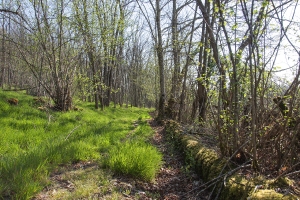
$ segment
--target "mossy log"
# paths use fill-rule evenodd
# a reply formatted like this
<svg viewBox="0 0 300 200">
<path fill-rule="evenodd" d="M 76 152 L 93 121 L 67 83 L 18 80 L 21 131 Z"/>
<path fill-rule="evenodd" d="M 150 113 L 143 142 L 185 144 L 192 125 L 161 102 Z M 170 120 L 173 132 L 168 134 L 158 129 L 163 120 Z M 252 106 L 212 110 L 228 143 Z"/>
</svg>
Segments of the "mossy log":
<svg viewBox="0 0 300 200">
<path fill-rule="evenodd" d="M 167 131 L 168 130 L 174 131 L 174 123 L 166 123 L 166 133 L 166 134 L 170 134 L 174 137 L 179 137 L 177 138 L 172 138 L 176 141 L 181 141 L 180 149 L 184 151 L 185 155 L 185 159 L 188 163 L 187 164 L 193 167 L 197 174 L 206 182 L 212 182 L 220 177 L 220 178 L 217 184 L 217 188 L 214 191 L 214 195 L 220 195 L 218 199 L 228 200 L 235 199 L 235 200 L 242 199 L 252 200 L 261 199 L 297 199 L 297 197 L 290 195 L 284 195 L 275 191 L 274 188 L 276 188 L 276 184 L 270 184 L 271 181 L 266 179 L 261 176 L 247 179 L 237 173 L 231 173 L 230 168 L 224 165 L 228 165 L 227 159 L 219 157 L 217 153 L 214 150 L 207 148 L 196 139 L 193 135 L 183 134 L 178 134 L 177 130 L 176 134 Z M 220 187 L 221 190 L 220 194 L 218 194 Z M 232 171 L 232 165 L 231 168 Z"/>
<path fill-rule="evenodd" d="M 285 196 L 282 194 L 278 193 L 271 189 L 263 189 L 265 190 L 260 190 L 256 192 L 251 195 L 251 200 L 266 200 L 275 199 L 273 200 L 277 199 L 284 200 L 292 199 L 296 199 L 297 198 L 293 198 L 290 196 Z"/>
</svg>

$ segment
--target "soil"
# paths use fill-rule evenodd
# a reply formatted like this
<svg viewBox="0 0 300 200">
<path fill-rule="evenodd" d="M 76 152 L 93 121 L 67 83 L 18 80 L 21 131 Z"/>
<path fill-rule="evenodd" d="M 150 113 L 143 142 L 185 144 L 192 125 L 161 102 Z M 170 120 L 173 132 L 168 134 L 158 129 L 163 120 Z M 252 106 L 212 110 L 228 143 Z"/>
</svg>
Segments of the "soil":
<svg viewBox="0 0 300 200">
<path fill-rule="evenodd" d="M 134 185 L 138 191 L 142 191 L 142 196 L 138 199 L 152 199 L 175 200 L 182 200 L 186 199 L 191 200 L 204 200 L 208 199 L 209 193 L 203 193 L 199 194 L 197 188 L 203 184 L 202 180 L 191 170 L 184 163 L 184 157 L 182 153 L 175 150 L 173 146 L 170 142 L 167 142 L 164 132 L 164 127 L 160 125 L 153 120 L 150 120 L 149 123 L 155 132 L 152 142 L 163 154 L 163 161 L 164 163 L 156 177 L 154 183 L 150 183 L 140 182 Z M 118 177 L 119 180 L 130 182 L 130 180 Z M 154 194 L 157 194 L 157 198 L 153 197 Z"/>
</svg>

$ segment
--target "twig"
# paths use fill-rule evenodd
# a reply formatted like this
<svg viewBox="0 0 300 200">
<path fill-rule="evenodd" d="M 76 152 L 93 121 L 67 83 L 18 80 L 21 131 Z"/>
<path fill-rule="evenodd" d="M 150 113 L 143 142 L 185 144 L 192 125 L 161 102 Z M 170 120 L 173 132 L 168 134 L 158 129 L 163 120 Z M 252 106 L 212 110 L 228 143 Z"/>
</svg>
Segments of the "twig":
<svg viewBox="0 0 300 200">
<path fill-rule="evenodd" d="M 225 171 L 225 168 L 231 160 L 232 160 L 234 156 L 236 156 L 239 151 L 245 146 L 247 146 L 245 145 L 249 143 L 249 140 L 248 140 L 238 148 L 231 156 L 227 161 L 220 173 L 220 174 L 223 173 L 224 169 Z"/>
<path fill-rule="evenodd" d="M 215 198 L 215 200 L 217 200 L 219 198 L 219 194 L 220 195 L 223 188 L 223 184 L 221 184 L 217 194 Z M 215 186 L 216 188 L 216 185 Z"/>
<path fill-rule="evenodd" d="M 210 181 L 207 182 L 201 185 L 200 186 L 193 189 L 186 193 L 188 193 L 192 192 L 198 189 L 207 185 L 208 185 L 205 189 L 200 191 L 197 195 L 197 196 L 206 189 L 217 183 L 221 179 L 225 176 L 227 177 L 232 175 L 235 172 L 241 169 L 246 168 L 252 166 L 249 164 L 245 163 L 245 164 L 238 167 L 226 173 L 222 174 L 215 178 Z M 248 165 L 245 165 L 246 164 Z"/>
<path fill-rule="evenodd" d="M 233 153 L 229 159 L 227 159 L 227 161 L 225 165 L 223 167 L 219 175 L 220 176 L 223 172 L 228 164 L 239 151 L 245 146 L 246 146 L 247 143 L 248 145 L 249 140 L 248 140 L 243 144 Z M 226 186 L 226 180 L 228 175 L 230 176 L 232 174 L 227 173 L 229 174 L 226 174 L 225 173 L 223 181 L 224 183 L 225 188 Z M 217 195 L 215 199 L 218 199 L 219 196 L 223 187 L 223 185 L 221 185 L 218 191 Z M 243 164 L 245 165 L 247 163 L 249 163 L 247 162 L 245 163 Z M 214 191 L 215 190 L 211 191 L 214 192 Z"/>
<path fill-rule="evenodd" d="M 224 186 L 225 184 L 226 186 L 225 181 L 227 177 L 232 175 L 232 174 L 240 169 L 245 168 L 251 166 L 250 164 L 246 164 L 252 161 L 251 160 L 236 168 L 226 173 L 222 174 L 228 164 L 233 157 L 250 141 L 247 141 L 237 149 L 227 161 L 225 165 L 223 167 L 219 174 L 219 176 L 206 183 L 201 185 L 198 187 L 193 189 L 186 193 L 187 194 L 192 192 L 202 187 L 208 186 L 207 187 L 199 192 L 198 192 L 196 196 L 197 196 L 208 188 L 209 188 L 213 185 L 217 183 L 223 178 L 224 182 Z M 218 190 L 218 196 L 221 191 L 221 189 Z M 215 190 L 215 186 L 214 189 L 212 190 Z"/>
<path fill-rule="evenodd" d="M 237 171 L 243 168 L 246 168 L 251 166 L 251 164 L 246 164 L 248 165 L 242 165 L 230 171 L 215 178 L 211 181 L 207 182 L 207 183 L 200 186 L 199 187 L 199 188 L 203 186 L 204 186 L 208 183 L 212 183 L 204 189 L 202 190 L 198 193 L 197 193 L 196 197 L 197 196 L 202 192 L 213 185 L 218 183 L 220 180 L 221 179 L 225 176 L 227 177 L 230 176 Z M 199 189 L 197 188 L 194 189 L 190 191 L 190 192 L 194 190 Z"/>
<path fill-rule="evenodd" d="M 299 173 L 299 171 L 292 172 L 288 174 L 287 175 L 288 171 L 291 171 L 289 170 L 288 170 L 284 172 L 277 177 L 276 178 L 274 181 L 275 182 L 276 181 L 283 176 L 287 176 L 290 175 L 294 173 Z M 291 169 L 292 169 L 297 166 L 300 165 L 300 162 L 298 162 L 298 163 L 292 166 Z"/>
<path fill-rule="evenodd" d="M 208 199 L 210 200 L 211 199 L 214 192 L 216 188 L 217 184 L 217 182 L 214 186 L 214 187 L 211 192 Z M 222 189 L 222 184 L 221 187 Z M 217 197 L 216 196 L 216 198 L 217 198 Z"/>
<path fill-rule="evenodd" d="M 52 115 L 50 114 L 49 113 L 48 120 L 48 126 L 51 122 L 51 119 Z M 47 107 L 46 110 L 47 112 Z"/>
<path fill-rule="evenodd" d="M 72 133 L 78 128 L 82 125 L 81 124 L 72 129 L 65 139 L 66 141 Z"/>
<path fill-rule="evenodd" d="M 233 170 L 224 175 L 223 182 L 223 183 L 220 187 L 217 194 L 215 199 L 217 200 L 219 196 L 221 193 L 223 186 L 227 187 L 226 186 L 226 181 L 227 177 L 232 175 L 234 173 L 240 169 L 245 168 L 251 166 L 250 164 L 246 164 L 253 161 L 251 160 L 249 160 L 249 161 L 240 166 L 241 167 L 236 168 Z"/>
<path fill-rule="evenodd" d="M 213 182 L 205 188 L 200 191 L 196 194 L 196 197 L 204 191 L 214 185 L 215 187 L 218 182 L 218 180 L 217 180 Z M 209 198 L 209 200 L 211 196 L 210 194 Z M 192 191 L 195 190 L 194 188 Z M 201 187 L 200 185 L 199 189 Z M 196 189 L 197 189 L 197 188 L 196 187 Z"/>
<path fill-rule="evenodd" d="M 292 175 L 299 173 L 300 173 L 300 170 L 297 170 L 299 171 L 295 171 L 287 174 L 283 176 L 286 176 L 284 177 Z"/>
</svg>

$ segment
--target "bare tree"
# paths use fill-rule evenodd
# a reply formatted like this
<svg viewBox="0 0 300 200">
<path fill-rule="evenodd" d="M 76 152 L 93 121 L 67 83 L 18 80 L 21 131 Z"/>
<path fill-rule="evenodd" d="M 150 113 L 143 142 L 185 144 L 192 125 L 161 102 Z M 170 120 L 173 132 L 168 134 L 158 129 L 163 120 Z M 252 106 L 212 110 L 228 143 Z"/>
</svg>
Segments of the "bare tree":
<svg viewBox="0 0 300 200">
<path fill-rule="evenodd" d="M 150 29 L 151 35 L 154 42 L 155 49 L 158 62 L 159 72 L 159 76 L 160 94 L 158 104 L 158 119 L 162 120 L 165 116 L 165 102 L 166 98 L 165 87 L 164 63 L 164 51 L 162 38 L 161 17 L 161 9 L 160 1 L 156 0 L 154 5 L 153 1 L 149 1 L 149 2 L 154 13 L 155 23 L 154 28 L 150 21 L 149 16 L 144 12 L 146 11 L 144 5 L 141 5 L 141 2 L 137 1 L 138 5 L 142 12 L 145 18 Z"/>
<path fill-rule="evenodd" d="M 31 4 L 34 17 L 29 25 L 28 29 L 31 29 L 31 34 L 26 43 L 22 43 L 19 41 L 14 41 L 19 53 L 20 59 L 23 60 L 30 69 L 32 73 L 44 89 L 54 102 L 54 109 L 62 111 L 66 111 L 72 109 L 72 90 L 76 67 L 75 63 L 72 61 L 74 57 L 74 51 L 68 42 L 72 39 L 67 34 L 67 26 L 65 18 L 65 2 L 62 0 L 58 2 L 40 1 L 32 1 Z M 53 8 L 53 10 L 48 10 L 49 3 Z M 46 71 L 41 78 L 40 71 Z M 54 19 L 49 16 L 53 14 L 56 15 Z"/>
</svg>

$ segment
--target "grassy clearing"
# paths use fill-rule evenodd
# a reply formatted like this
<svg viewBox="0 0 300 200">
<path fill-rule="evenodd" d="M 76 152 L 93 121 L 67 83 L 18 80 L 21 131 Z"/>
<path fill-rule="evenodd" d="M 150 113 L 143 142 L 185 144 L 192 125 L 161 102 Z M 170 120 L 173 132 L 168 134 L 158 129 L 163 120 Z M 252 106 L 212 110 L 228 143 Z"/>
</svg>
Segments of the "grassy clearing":
<svg viewBox="0 0 300 200">
<path fill-rule="evenodd" d="M 154 178 L 155 174 L 158 169 L 161 162 L 161 156 L 156 149 L 149 145 L 147 141 L 152 132 L 145 119 L 149 118 L 148 109 L 128 108 L 108 108 L 104 111 L 98 111 L 93 108 L 93 103 L 88 103 L 76 102 L 76 106 L 83 109 L 80 111 L 72 111 L 64 113 L 54 112 L 50 110 L 42 111 L 37 109 L 38 105 L 33 101 L 33 97 L 26 95 L 21 92 L 4 92 L 0 90 L 0 122 L 1 126 L 0 133 L 0 197 L 4 198 L 23 199 L 30 199 L 47 185 L 49 185 L 49 174 L 60 166 L 81 161 L 95 161 L 108 167 L 118 173 L 123 173 L 137 177 L 149 181 Z M 19 105 L 15 106 L 7 104 L 7 98 L 15 98 L 19 99 Z M 87 192 L 85 189 L 76 188 L 76 195 L 84 197 Z M 94 182 L 98 186 L 93 188 L 98 189 L 100 183 L 104 184 L 96 174 Z M 136 121 L 136 127 L 133 125 Z"/>
</svg>

